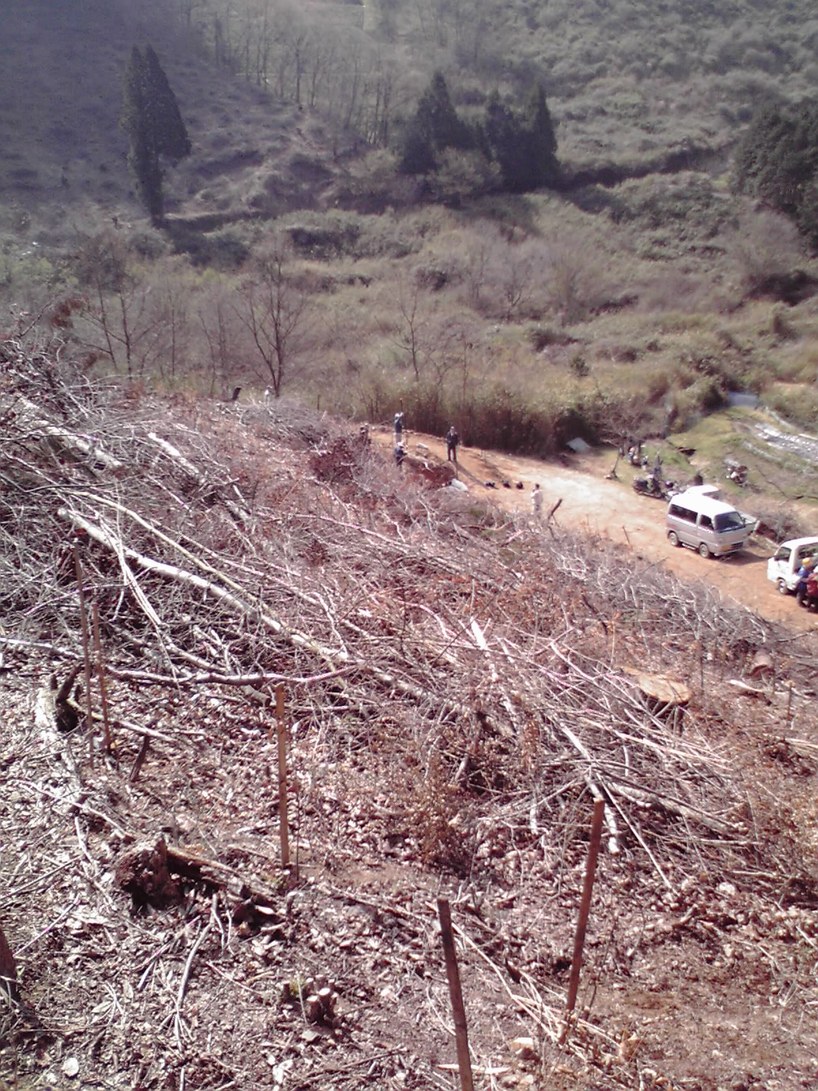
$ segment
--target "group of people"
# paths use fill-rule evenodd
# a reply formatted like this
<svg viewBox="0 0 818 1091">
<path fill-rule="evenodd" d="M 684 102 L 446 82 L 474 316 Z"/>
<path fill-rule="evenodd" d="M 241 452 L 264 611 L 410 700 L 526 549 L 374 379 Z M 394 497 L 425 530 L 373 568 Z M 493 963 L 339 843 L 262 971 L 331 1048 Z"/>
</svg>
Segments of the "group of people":
<svg viewBox="0 0 818 1091">
<path fill-rule="evenodd" d="M 394 436 L 394 456 L 397 467 L 401 467 L 405 457 L 406 450 L 403 438 L 405 419 L 404 411 L 395 412 L 393 424 Z M 453 423 L 447 431 L 445 438 L 448 460 L 457 464 L 457 449 L 460 443 L 460 437 Z"/>
<path fill-rule="evenodd" d="M 395 413 L 393 422 L 394 440 L 394 456 L 397 467 L 401 468 L 405 458 L 406 450 L 404 439 L 405 416 L 403 410 Z M 451 424 L 445 436 L 448 461 L 457 464 L 457 453 L 460 442 L 460 437 L 455 425 Z M 531 496 L 532 508 L 535 519 L 540 520 L 542 516 L 543 506 L 543 493 L 538 482 L 536 483 Z"/>
</svg>

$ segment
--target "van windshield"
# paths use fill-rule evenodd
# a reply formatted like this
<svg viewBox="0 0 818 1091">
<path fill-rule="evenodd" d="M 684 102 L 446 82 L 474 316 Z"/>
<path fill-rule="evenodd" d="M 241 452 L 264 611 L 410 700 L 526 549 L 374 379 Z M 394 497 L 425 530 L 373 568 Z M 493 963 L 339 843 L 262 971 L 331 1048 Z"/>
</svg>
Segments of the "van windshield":
<svg viewBox="0 0 818 1091">
<path fill-rule="evenodd" d="M 716 531 L 721 532 L 743 529 L 745 524 L 741 516 L 738 512 L 733 511 L 716 515 L 714 521 Z"/>
</svg>

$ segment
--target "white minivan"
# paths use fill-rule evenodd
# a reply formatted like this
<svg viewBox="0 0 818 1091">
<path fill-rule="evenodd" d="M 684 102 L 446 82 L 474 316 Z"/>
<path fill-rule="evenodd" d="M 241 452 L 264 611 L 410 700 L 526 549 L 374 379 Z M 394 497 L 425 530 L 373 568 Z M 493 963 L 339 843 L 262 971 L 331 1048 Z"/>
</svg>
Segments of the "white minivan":
<svg viewBox="0 0 818 1091">
<path fill-rule="evenodd" d="M 818 553 L 818 537 L 803 537 L 782 542 L 777 548 L 773 557 L 769 559 L 767 566 L 767 573 L 768 579 L 775 583 L 780 593 L 785 594 L 795 591 L 798 580 L 798 572 L 804 560 Z"/>
<path fill-rule="evenodd" d="M 674 546 L 686 545 L 697 550 L 704 557 L 728 555 L 744 547 L 755 522 L 741 514 L 730 505 L 714 497 L 712 487 L 705 486 L 691 488 L 672 497 L 668 505 L 666 523 L 668 541 Z"/>
</svg>

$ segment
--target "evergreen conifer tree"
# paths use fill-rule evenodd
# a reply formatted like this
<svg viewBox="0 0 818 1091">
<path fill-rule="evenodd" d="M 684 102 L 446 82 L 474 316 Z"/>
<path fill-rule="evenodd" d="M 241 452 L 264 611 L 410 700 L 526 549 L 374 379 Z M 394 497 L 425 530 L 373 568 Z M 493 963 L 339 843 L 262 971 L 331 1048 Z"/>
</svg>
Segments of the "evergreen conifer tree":
<svg viewBox="0 0 818 1091">
<path fill-rule="evenodd" d="M 532 165 L 531 169 L 533 188 L 553 185 L 559 175 L 559 165 L 556 157 L 557 141 L 543 86 L 539 83 L 532 91 L 525 113 L 526 128 L 528 132 Z"/>
<path fill-rule="evenodd" d="M 451 101 L 445 78 L 442 73 L 436 71 L 429 86 L 421 96 L 415 114 L 406 127 L 400 150 L 400 170 L 405 173 L 426 173 L 436 168 L 435 152 L 450 148 L 468 149 L 475 146 L 475 135 L 467 124 L 460 118 Z"/>
<path fill-rule="evenodd" d="M 153 49 L 149 45 L 143 53 L 134 45 L 125 74 L 121 123 L 129 139 L 128 162 L 135 175 L 140 196 L 153 221 L 161 222 L 164 210 L 160 156 L 177 159 L 189 153 L 190 143 L 175 97 Z"/>
<path fill-rule="evenodd" d="M 500 99 L 498 92 L 493 91 L 486 106 L 485 133 L 491 153 L 499 166 L 504 187 L 511 192 L 523 192 L 530 187 L 530 151 L 523 126 L 520 119 Z"/>
<path fill-rule="evenodd" d="M 534 89 L 524 110 L 517 113 L 501 101 L 498 92 L 494 91 L 487 102 L 484 129 L 485 139 L 491 154 L 498 164 L 505 188 L 512 192 L 526 192 L 544 186 L 553 185 L 559 172 L 556 156 L 556 138 L 542 87 L 538 86 Z"/>
<path fill-rule="evenodd" d="M 439 150 L 451 147 L 458 148 L 467 148 L 473 146 L 473 139 L 468 128 L 458 115 L 452 103 L 445 77 L 439 71 L 434 74 L 430 85 L 421 98 L 417 110 L 417 118 L 422 129 L 428 133 L 433 147 Z"/>
<path fill-rule="evenodd" d="M 773 208 L 793 218 L 801 231 L 815 245 L 818 240 L 818 100 L 800 102 L 796 105 L 777 102 L 765 102 L 756 112 L 738 146 L 734 163 L 734 179 L 737 190 L 760 198 Z"/>
<path fill-rule="evenodd" d="M 173 159 L 181 159 L 190 153 L 191 146 L 187 131 L 174 93 L 170 86 L 166 75 L 152 46 L 148 44 L 145 50 L 146 83 L 148 96 L 148 104 L 158 153 Z"/>
<path fill-rule="evenodd" d="M 405 174 L 424 174 L 434 171 L 437 165 L 429 134 L 424 131 L 417 118 L 413 118 L 409 123 L 403 136 L 400 149 L 399 170 Z"/>
</svg>

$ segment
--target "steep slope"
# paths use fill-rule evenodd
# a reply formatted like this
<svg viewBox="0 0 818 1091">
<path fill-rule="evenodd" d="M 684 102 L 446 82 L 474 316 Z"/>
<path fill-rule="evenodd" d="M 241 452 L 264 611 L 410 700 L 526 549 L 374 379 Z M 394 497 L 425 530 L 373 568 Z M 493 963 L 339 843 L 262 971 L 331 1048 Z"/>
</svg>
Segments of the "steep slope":
<svg viewBox="0 0 818 1091">
<path fill-rule="evenodd" d="M 11 341 L 2 346 L 0 477 L 2 695 L 0 921 L 18 964 L 22 1006 L 2 1010 L 0 1074 L 21 1088 L 79 1078 L 89 1086 L 203 1087 L 447 1088 L 454 1054 L 434 898 L 452 901 L 475 1064 L 512 1088 L 715 1088 L 742 1084 L 789 1091 L 814 1083 L 818 876 L 815 869 L 816 730 L 809 646 L 743 610 L 725 609 L 704 588 L 682 585 L 599 541 L 531 534 L 528 525 L 383 460 L 361 435 L 284 405 L 169 402 L 87 382 L 49 349 Z M 562 1014 L 593 799 L 605 800 L 607 818 L 578 1012 L 563 1042 Z M 274 693 L 291 738 L 285 775 L 279 779 Z M 290 868 L 281 869 L 282 784 L 288 788 Z M 83 653 L 83 601 L 105 655 Z M 84 728 L 91 684 L 93 733 Z"/>
</svg>

